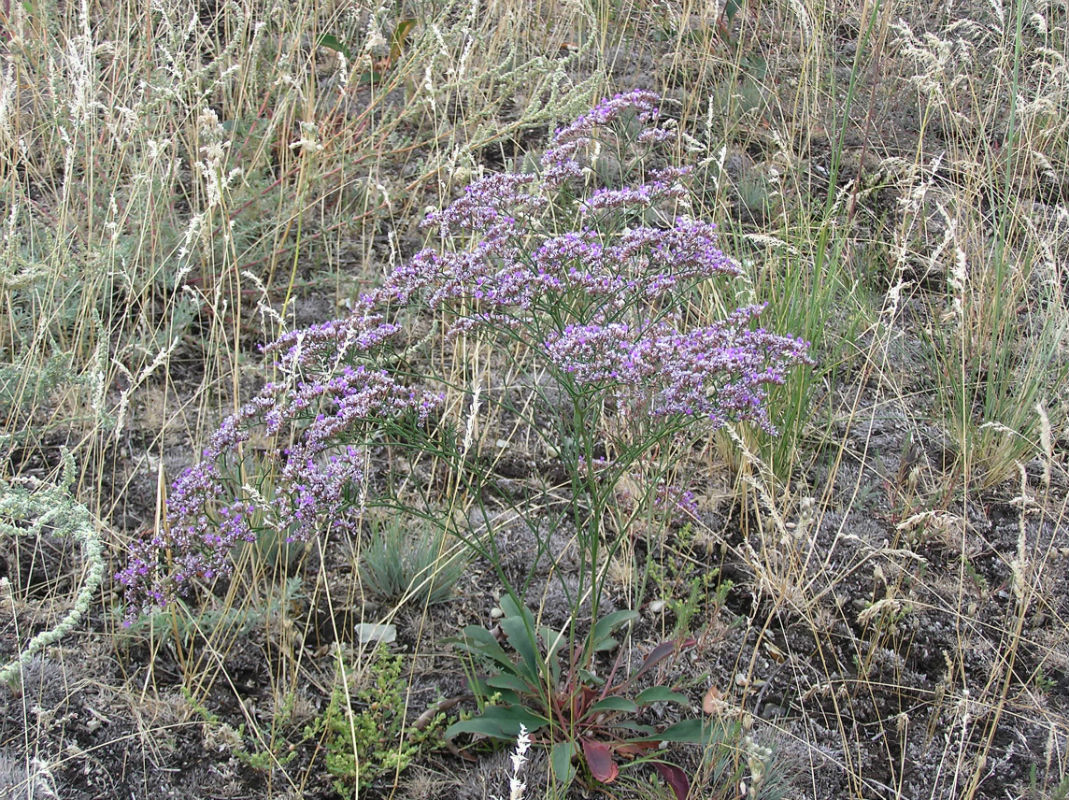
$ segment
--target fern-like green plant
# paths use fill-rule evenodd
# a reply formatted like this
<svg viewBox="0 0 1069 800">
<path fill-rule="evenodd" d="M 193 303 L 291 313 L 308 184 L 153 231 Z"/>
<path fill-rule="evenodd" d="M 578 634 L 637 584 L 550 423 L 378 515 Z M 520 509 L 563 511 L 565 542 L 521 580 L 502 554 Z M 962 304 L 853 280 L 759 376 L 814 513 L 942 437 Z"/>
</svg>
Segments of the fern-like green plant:
<svg viewBox="0 0 1069 800">
<path fill-rule="evenodd" d="M 373 654 L 366 678 L 357 689 L 350 688 L 353 670 L 339 653 L 337 677 L 330 701 L 322 716 L 305 730 L 306 737 L 319 737 L 325 752 L 325 767 L 334 780 L 334 789 L 343 797 L 355 797 L 377 779 L 401 773 L 438 735 L 446 719 L 442 712 L 424 726 L 407 725 L 405 696 L 407 684 L 403 677 L 403 656 L 389 654 L 383 644 Z"/>
</svg>

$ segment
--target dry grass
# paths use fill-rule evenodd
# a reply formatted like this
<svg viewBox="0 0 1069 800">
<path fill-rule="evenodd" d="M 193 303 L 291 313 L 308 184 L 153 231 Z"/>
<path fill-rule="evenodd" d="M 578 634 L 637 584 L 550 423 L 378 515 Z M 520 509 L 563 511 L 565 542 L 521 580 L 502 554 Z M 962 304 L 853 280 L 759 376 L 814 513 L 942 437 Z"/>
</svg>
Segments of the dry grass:
<svg viewBox="0 0 1069 800">
<path fill-rule="evenodd" d="M 74 452 L 81 472 L 74 496 L 91 510 L 117 568 L 131 538 L 162 524 L 168 485 L 224 416 L 270 375 L 255 346 L 295 327 L 345 314 L 346 304 L 424 242 L 417 221 L 478 174 L 520 165 L 551 129 L 605 94 L 639 85 L 662 92 L 701 177 L 693 213 L 720 223 L 723 247 L 748 267 L 744 282 L 708 291 L 695 315 L 713 317 L 742 302 L 769 301 L 768 326 L 812 340 L 818 363 L 774 395 L 777 437 L 728 430 L 688 456 L 701 510 L 684 534 L 621 511 L 613 522 L 643 544 L 622 547 L 610 572 L 633 607 L 686 598 L 692 577 L 715 568 L 734 584 L 723 604 L 698 595 L 691 630 L 703 644 L 689 676 L 697 696 L 716 687 L 720 714 L 740 720 L 776 757 L 752 742 L 733 751 L 747 787 L 709 784 L 707 797 L 1065 797 L 1069 789 L 1069 480 L 1065 460 L 1069 398 L 1069 46 L 1064 2 L 946 5 L 788 0 L 737 5 L 641 0 L 511 0 L 332 4 L 51 2 L 0 5 L 0 403 L 4 477 L 55 478 L 63 446 Z M 159 790 L 152 769 L 188 769 L 196 747 L 245 753 L 214 778 L 221 796 L 325 796 L 321 747 L 302 733 L 329 697 L 338 647 L 358 666 L 368 657 L 351 632 L 356 622 L 399 625 L 413 720 L 435 700 L 427 678 L 448 661 L 444 638 L 491 609 L 479 575 L 459 580 L 454 612 L 376 604 L 359 583 L 360 541 L 296 546 L 271 541 L 243 550 L 235 580 L 206 610 L 179 607 L 124 631 L 115 590 L 105 581 L 89 625 L 66 639 L 55 660 L 72 679 L 28 675 L 5 702 L 0 784 L 13 797 L 104 796 L 106 741 L 141 759 L 143 797 Z M 413 358 L 444 378 L 445 413 L 489 470 L 509 459 L 545 459 L 522 425 L 538 376 L 503 372 L 504 360 L 475 341 L 440 342 L 431 325 L 412 332 Z M 35 627 L 64 616 L 83 576 L 68 546 L 3 540 L 5 660 Z M 469 522 L 481 514 L 463 476 L 430 459 L 400 481 L 414 508 Z M 397 778 L 464 798 L 506 793 L 507 771 L 486 774 L 434 757 Z M 79 649 L 116 705 L 86 733 L 59 713 L 73 701 L 52 683 L 79 680 Z M 792 787 L 777 795 L 768 773 L 776 759 L 792 763 Z M 511 529 L 506 505 L 478 520 L 488 535 Z M 543 487 L 547 508 L 564 488 Z M 648 784 L 617 796 L 651 796 Z M 524 413 L 502 414 L 504 396 Z"/>
</svg>

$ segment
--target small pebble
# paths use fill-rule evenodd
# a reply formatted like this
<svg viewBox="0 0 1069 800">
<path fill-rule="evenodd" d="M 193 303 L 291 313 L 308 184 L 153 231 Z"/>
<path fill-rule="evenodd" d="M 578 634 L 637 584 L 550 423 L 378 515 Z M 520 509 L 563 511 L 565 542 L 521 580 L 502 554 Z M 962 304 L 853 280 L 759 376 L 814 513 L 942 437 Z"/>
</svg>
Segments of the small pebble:
<svg viewBox="0 0 1069 800">
<path fill-rule="evenodd" d="M 391 624 L 358 623 L 354 626 L 357 638 L 360 643 L 379 643 L 390 644 L 396 640 L 396 627 Z"/>
<path fill-rule="evenodd" d="M 498 607 L 491 608 L 490 615 L 491 619 L 496 620 L 500 619 L 505 615 L 502 609 Z"/>
<path fill-rule="evenodd" d="M 769 702 L 764 705 L 760 712 L 760 716 L 765 719 L 773 719 L 782 716 L 786 713 L 783 708 L 775 703 Z"/>
</svg>

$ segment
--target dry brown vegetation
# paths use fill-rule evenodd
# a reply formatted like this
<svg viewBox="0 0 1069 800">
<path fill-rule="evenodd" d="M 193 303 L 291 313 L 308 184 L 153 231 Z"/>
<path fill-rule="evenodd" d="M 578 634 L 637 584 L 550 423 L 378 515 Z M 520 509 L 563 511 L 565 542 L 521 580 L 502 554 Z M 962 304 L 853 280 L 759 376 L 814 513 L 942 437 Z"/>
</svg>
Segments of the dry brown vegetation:
<svg viewBox="0 0 1069 800">
<path fill-rule="evenodd" d="M 697 640 L 670 678 L 700 713 L 740 723 L 713 754 L 679 748 L 701 798 L 1063 798 L 1069 795 L 1069 388 L 1069 21 L 1064 0 L 919 3 L 795 0 L 714 3 L 641 0 L 397 0 L 378 4 L 33 0 L 0 4 L 0 394 L 4 526 L 0 536 L 0 655 L 6 665 L 69 614 L 89 575 L 84 542 L 50 523 L 34 530 L 13 498 L 58 482 L 65 449 L 78 467 L 69 496 L 88 511 L 108 567 L 83 619 L 66 635 L 24 659 L 0 694 L 0 797 L 335 797 L 337 779 L 349 796 L 479 798 L 508 795 L 508 757 L 466 741 L 444 747 L 425 711 L 462 712 L 466 667 L 446 642 L 467 624 L 491 624 L 501 590 L 485 563 L 470 561 L 441 605 L 382 598 L 362 576 L 377 519 L 360 541 L 266 542 L 242 551 L 232 581 L 125 629 L 119 589 L 110 581 L 132 539 L 163 524 L 168 486 L 223 418 L 271 375 L 256 346 L 286 331 L 343 315 L 355 296 L 424 244 L 418 221 L 477 175 L 523 165 L 555 129 L 602 97 L 634 86 L 658 91 L 686 139 L 678 159 L 698 165 L 694 214 L 719 223 L 722 248 L 747 268 L 732 296 L 710 289 L 699 316 L 744 302 L 768 301 L 767 326 L 811 340 L 817 363 L 774 394 L 775 439 L 744 428 L 720 431 L 679 468 L 697 481 L 697 513 L 666 525 L 620 508 L 611 530 L 630 539 L 611 566 L 613 604 L 643 611 L 628 645 L 637 655 L 674 634 Z M 498 374 L 502 362 L 472 340 L 439 346 L 431 326 L 411 333 L 424 367 L 448 376 L 447 414 L 465 424 L 475 389 L 517 393 L 538 376 Z M 485 416 L 473 430 L 506 498 L 553 480 L 553 458 L 504 417 Z M 467 518 L 481 513 L 517 575 L 533 546 L 502 505 L 448 495 L 460 484 L 413 473 L 401 489 Z M 650 773 L 631 771 L 610 787 L 556 786 L 538 752 L 527 766 L 527 797 L 673 797 Z M 360 641 L 367 623 L 394 626 L 389 659 Z M 564 610 L 547 576 L 531 597 L 548 620 Z M 333 760 L 349 741 L 367 766 L 359 782 Z M 372 747 L 360 725 L 389 731 Z M 323 721 L 342 707 L 340 734 Z"/>
</svg>

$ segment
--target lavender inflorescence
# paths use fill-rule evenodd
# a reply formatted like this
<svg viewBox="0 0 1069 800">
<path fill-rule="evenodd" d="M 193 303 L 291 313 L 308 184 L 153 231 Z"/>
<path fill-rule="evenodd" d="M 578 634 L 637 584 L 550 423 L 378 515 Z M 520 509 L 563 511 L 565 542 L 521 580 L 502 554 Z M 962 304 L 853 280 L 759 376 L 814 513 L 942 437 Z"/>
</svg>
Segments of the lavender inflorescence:
<svg viewBox="0 0 1069 800">
<path fill-rule="evenodd" d="M 713 428 L 744 419 L 772 431 L 766 405 L 768 386 L 782 383 L 789 369 L 808 360 L 806 342 L 752 327 L 763 306 L 748 306 L 709 326 L 689 327 L 682 312 L 698 284 L 711 278 L 740 275 L 740 267 L 718 249 L 714 225 L 685 215 L 687 168 L 662 166 L 631 185 L 597 187 L 592 162 L 601 147 L 621 143 L 613 131 L 636 120 L 641 129 L 633 137 L 643 157 L 654 158 L 677 138 L 671 126 L 660 122 L 658 96 L 637 90 L 605 100 L 554 135 L 538 173 L 509 172 L 478 179 L 457 200 L 424 220 L 448 246 L 426 248 L 391 273 L 381 287 L 362 297 L 350 317 L 289 333 L 265 348 L 284 376 L 221 425 L 198 464 L 179 477 L 170 492 L 167 528 L 137 547 L 120 575 L 134 612 L 167 602 L 192 579 L 210 579 L 230 571 L 229 551 L 269 526 L 298 541 L 322 531 L 355 526 L 366 479 L 362 467 L 367 431 L 406 413 L 425 423 L 441 397 L 380 367 L 401 325 L 388 321 L 398 310 L 444 312 L 450 335 L 508 336 L 521 342 L 564 384 L 586 396 L 612 397 L 627 413 L 651 419 L 698 420 Z M 242 455 L 256 429 L 272 436 L 290 435 L 294 443 L 282 452 L 268 499 L 244 482 Z"/>
<path fill-rule="evenodd" d="M 386 370 L 343 364 L 342 357 L 352 358 L 383 342 L 390 329 L 373 316 L 309 328 L 306 337 L 284 337 L 264 350 L 282 353 L 280 364 L 290 370 L 288 380 L 265 385 L 255 398 L 225 420 L 212 437 L 198 464 L 185 470 L 173 483 L 168 500 L 168 526 L 146 541 L 135 543 L 126 566 L 116 577 L 125 587 L 131 615 L 167 604 L 194 579 L 210 581 L 231 571 L 230 553 L 240 542 L 254 542 L 265 529 L 277 532 L 290 542 L 305 541 L 325 530 L 355 531 L 361 513 L 364 451 L 356 442 L 386 421 L 410 414 L 423 423 L 442 401 L 439 395 L 405 386 Z M 277 453 L 271 497 L 263 494 L 269 483 L 245 462 L 254 431 L 276 438 L 292 433 L 294 442 Z M 309 371 L 313 377 L 296 377 Z"/>
<path fill-rule="evenodd" d="M 766 385 L 783 383 L 785 366 L 806 359 L 806 343 L 744 326 L 762 311 L 765 306 L 751 306 L 738 310 L 721 323 L 681 332 L 665 321 L 637 327 L 624 323 L 570 325 L 544 344 L 549 360 L 563 372 L 572 375 L 580 386 L 608 385 L 618 399 L 631 413 L 665 416 L 703 417 L 716 428 L 730 421 L 751 421 L 772 432 L 765 405 Z"/>
</svg>

